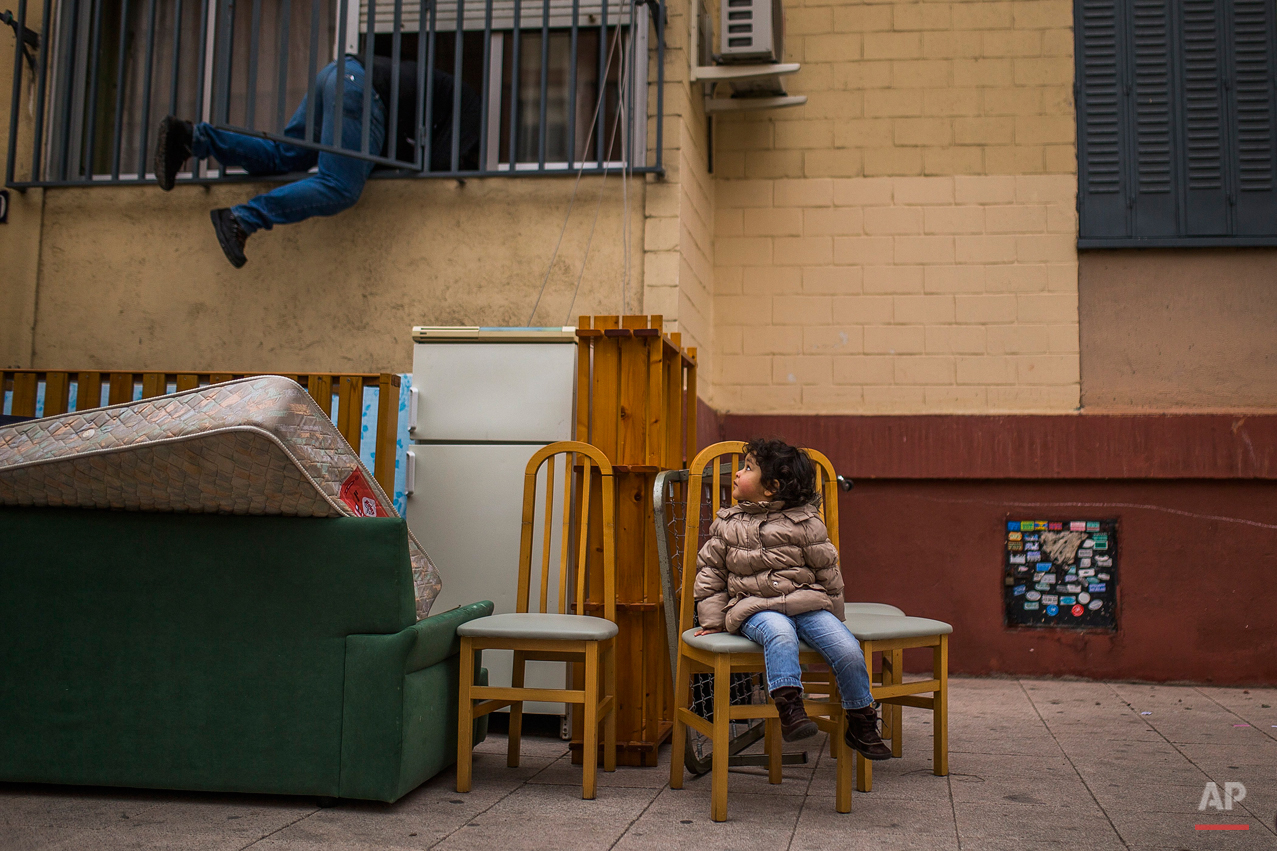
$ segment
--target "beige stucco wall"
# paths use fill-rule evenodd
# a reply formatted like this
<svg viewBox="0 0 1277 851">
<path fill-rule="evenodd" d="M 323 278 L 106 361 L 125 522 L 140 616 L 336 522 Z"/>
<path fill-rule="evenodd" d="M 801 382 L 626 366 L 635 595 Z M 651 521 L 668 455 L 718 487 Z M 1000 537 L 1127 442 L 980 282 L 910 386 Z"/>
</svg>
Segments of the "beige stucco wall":
<svg viewBox="0 0 1277 851">
<path fill-rule="evenodd" d="M 1079 405 L 1072 6 L 1068 0 L 939 3 L 796 0 L 787 4 L 787 60 L 802 62 L 801 71 L 785 80 L 790 93 L 808 95 L 806 106 L 716 118 L 715 364 L 712 403 L 727 411 L 823 413 L 1072 410 Z"/>
<path fill-rule="evenodd" d="M 37 189 L 22 193 L 11 190 L 8 223 L 0 226 L 0 368 L 24 368 L 30 366 L 39 265 L 38 255 L 41 236 L 43 192 Z M 16 41 L 12 30 L 5 26 L 0 34 L 0 164 L 7 160 L 10 125 L 10 101 L 13 83 L 13 64 Z M 14 166 L 17 177 L 28 175 L 31 162 L 31 138 L 29 133 L 20 133 Z M 30 127 L 30 108 L 33 93 L 30 89 L 30 76 L 24 65 L 23 100 L 19 122 L 20 129 Z M 41 11 L 37 4 L 28 4 L 27 25 L 36 30 L 42 29 L 40 21 Z"/>
<path fill-rule="evenodd" d="M 536 315 L 530 315 L 563 224 L 574 181 L 568 178 L 471 179 L 463 186 L 452 180 L 372 180 L 357 206 L 335 217 L 315 219 L 254 234 L 247 244 L 248 265 L 238 271 L 227 263 L 214 237 L 207 210 L 236 203 L 262 187 L 240 183 L 205 188 L 181 185 L 169 194 L 150 187 L 49 190 L 46 194 L 34 341 L 34 366 L 52 368 L 404 371 L 411 369 L 411 326 L 416 324 L 547 325 L 574 324 L 578 313 L 619 313 L 626 260 L 621 179 L 584 178 Z M 632 178 L 629 187 L 629 311 L 642 311 L 644 179 Z M 579 276 L 581 289 L 569 311 Z"/>
<path fill-rule="evenodd" d="M 1277 249 L 1246 249 L 1157 249 L 1081 252 L 1079 274 L 1082 399 L 1087 410 L 1277 409 Z"/>
</svg>

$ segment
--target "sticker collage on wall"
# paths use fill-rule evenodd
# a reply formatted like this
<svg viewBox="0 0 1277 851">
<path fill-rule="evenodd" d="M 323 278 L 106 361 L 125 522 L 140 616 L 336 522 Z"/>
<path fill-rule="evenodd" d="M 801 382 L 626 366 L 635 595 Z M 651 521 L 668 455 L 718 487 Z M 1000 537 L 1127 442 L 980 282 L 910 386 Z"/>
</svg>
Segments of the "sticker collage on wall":
<svg viewBox="0 0 1277 851">
<path fill-rule="evenodd" d="M 1116 630 L 1117 549 L 1116 520 L 1007 520 L 1006 527 L 1004 577 L 1007 626 Z"/>
</svg>

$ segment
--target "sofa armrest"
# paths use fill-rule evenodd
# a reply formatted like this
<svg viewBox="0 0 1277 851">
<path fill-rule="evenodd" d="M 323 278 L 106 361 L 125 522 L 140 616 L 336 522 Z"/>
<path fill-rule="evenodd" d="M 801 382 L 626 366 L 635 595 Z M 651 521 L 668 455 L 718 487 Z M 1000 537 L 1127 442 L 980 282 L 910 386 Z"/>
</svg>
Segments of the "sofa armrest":
<svg viewBox="0 0 1277 851">
<path fill-rule="evenodd" d="M 405 672 L 411 672 L 427 668 L 460 652 L 460 641 L 456 634 L 457 627 L 471 620 L 491 615 L 494 607 L 493 602 L 481 601 L 449 610 L 423 619 L 407 630 L 416 636 L 405 663 Z"/>
</svg>

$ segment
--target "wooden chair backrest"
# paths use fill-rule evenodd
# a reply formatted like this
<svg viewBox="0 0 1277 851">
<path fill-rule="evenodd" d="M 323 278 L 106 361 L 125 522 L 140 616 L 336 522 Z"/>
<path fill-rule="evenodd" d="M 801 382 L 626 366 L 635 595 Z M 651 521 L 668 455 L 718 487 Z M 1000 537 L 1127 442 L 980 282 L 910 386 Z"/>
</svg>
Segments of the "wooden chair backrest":
<svg viewBox="0 0 1277 851">
<path fill-rule="evenodd" d="M 694 625 L 694 606 L 693 591 L 703 524 L 707 527 L 719 510 L 737 502 L 730 496 L 731 482 L 745 458 L 745 441 L 725 441 L 710 445 L 699 452 L 691 464 L 686 489 L 685 528 L 679 622 L 680 633 Z M 817 450 L 805 449 L 816 468 L 816 489 L 821 494 L 820 513 L 835 547 L 839 548 L 837 474 L 828 458 Z M 702 495 L 708 484 L 710 496 L 707 507 Z M 703 505 L 711 511 L 708 518 L 702 516 Z"/>
<path fill-rule="evenodd" d="M 516 612 L 572 613 L 586 614 L 588 577 L 602 575 L 601 606 L 603 618 L 615 621 L 615 483 L 612 465 L 599 449 L 583 442 L 565 441 L 548 445 L 534 453 L 525 470 L 518 587 Z M 535 530 L 539 516 L 541 520 L 540 566 L 534 577 L 533 569 Z M 555 521 L 556 493 L 556 468 L 561 460 L 562 465 L 559 521 Z M 537 511 L 538 473 L 545 466 L 543 511 Z M 591 572 L 592 550 L 602 541 L 602 566 Z M 550 594 L 551 579 L 557 569 L 557 602 Z M 557 558 L 551 558 L 556 531 L 559 540 Z M 591 520 L 596 509 L 600 512 L 592 530 Z M 573 590 L 574 606 L 569 606 L 568 591 Z"/>
</svg>

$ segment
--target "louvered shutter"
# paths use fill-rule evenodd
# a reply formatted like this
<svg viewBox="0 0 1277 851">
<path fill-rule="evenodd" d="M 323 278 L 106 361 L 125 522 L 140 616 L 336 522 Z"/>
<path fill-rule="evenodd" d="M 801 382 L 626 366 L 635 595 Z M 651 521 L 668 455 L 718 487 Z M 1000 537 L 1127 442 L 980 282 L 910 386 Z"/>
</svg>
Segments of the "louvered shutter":
<svg viewBox="0 0 1277 851">
<path fill-rule="evenodd" d="M 1273 171 L 1277 160 L 1277 134 L 1274 130 L 1274 97 L 1277 93 L 1274 77 L 1274 51 L 1274 0 L 1230 0 L 1229 28 L 1232 42 L 1231 101 L 1235 139 L 1231 147 L 1235 192 L 1234 232 L 1240 235 L 1271 235 L 1277 232 L 1277 188 Z"/>
<path fill-rule="evenodd" d="M 1125 104 L 1121 46 L 1124 28 L 1118 9 L 1118 0 L 1077 0 L 1077 30 L 1080 46 L 1078 67 L 1077 104 L 1079 119 L 1079 207 L 1081 236 L 1100 238 L 1128 236 L 1127 187 L 1123 172 L 1126 159 L 1123 154 L 1126 137 Z"/>
<path fill-rule="evenodd" d="M 1170 0 L 1135 0 L 1131 5 L 1131 80 L 1128 115 L 1133 124 L 1134 186 L 1132 227 L 1135 237 L 1175 237 L 1178 231 L 1177 208 L 1172 115 L 1173 42 Z"/>
<path fill-rule="evenodd" d="M 1180 0 L 1181 10 L 1182 91 L 1180 106 L 1184 131 L 1185 234 L 1189 236 L 1216 236 L 1229 234 L 1229 212 L 1226 163 L 1228 146 L 1224 71 L 1227 46 L 1224 37 L 1222 0 Z"/>
</svg>

